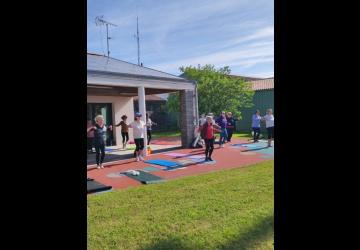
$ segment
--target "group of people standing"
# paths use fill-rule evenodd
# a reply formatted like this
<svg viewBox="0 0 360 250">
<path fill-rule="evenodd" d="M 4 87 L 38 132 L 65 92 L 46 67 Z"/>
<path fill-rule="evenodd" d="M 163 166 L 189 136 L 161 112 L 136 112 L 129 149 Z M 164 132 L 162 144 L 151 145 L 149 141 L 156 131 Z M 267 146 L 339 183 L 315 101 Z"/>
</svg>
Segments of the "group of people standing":
<svg viewBox="0 0 360 250">
<path fill-rule="evenodd" d="M 268 140 L 268 147 L 271 147 L 271 141 L 273 140 L 274 136 L 274 118 L 272 109 L 268 109 L 265 116 L 262 117 L 259 110 L 256 110 L 255 114 L 252 117 L 253 142 L 258 142 L 259 137 L 260 135 L 261 121 L 265 121 L 265 125 L 267 130 Z"/>
<path fill-rule="evenodd" d="M 133 134 L 134 140 L 136 147 L 135 151 L 136 161 L 144 161 L 143 155 L 144 157 L 143 149 L 144 151 L 144 135 L 146 129 L 147 133 L 148 145 L 150 144 L 152 126 L 157 124 L 151 121 L 148 114 L 146 114 L 146 122 L 141 121 L 142 113 L 136 112 L 134 121 L 128 124 L 127 121 L 127 116 L 123 115 L 120 122 L 114 126 L 121 126 L 121 132 L 123 147 L 125 150 L 129 139 L 129 128 L 133 128 Z M 95 125 L 88 122 L 87 132 L 88 134 L 88 150 L 92 150 L 93 145 L 95 147 L 96 159 L 97 169 L 103 168 L 103 163 L 105 155 L 105 136 L 107 131 L 112 131 L 113 128 L 112 125 L 106 126 L 104 123 L 104 119 L 102 115 L 97 115 L 95 118 Z"/>
<path fill-rule="evenodd" d="M 220 133 L 219 148 L 223 148 L 226 142 L 231 142 L 232 135 L 235 129 L 235 122 L 239 120 L 233 117 L 231 112 L 222 111 L 219 117 L 214 120 L 213 114 L 209 112 L 208 116 L 202 115 L 199 121 L 199 137 L 195 141 L 196 143 L 203 138 L 205 145 L 205 161 L 213 161 L 211 157 L 214 147 L 215 137 L 215 133 L 218 132 Z M 256 110 L 255 114 L 252 117 L 252 123 L 253 137 L 254 143 L 258 141 L 260 135 L 261 121 L 264 121 L 266 126 L 268 137 L 268 147 L 271 147 L 271 142 L 274 137 L 274 117 L 272 111 L 272 109 L 268 109 L 266 116 L 261 116 L 259 110 Z"/>
<path fill-rule="evenodd" d="M 223 148 L 226 142 L 231 142 L 232 135 L 235 130 L 235 123 L 239 119 L 234 118 L 231 112 L 222 111 L 219 117 L 214 120 L 214 115 L 210 112 L 205 118 L 205 114 L 202 115 L 199 121 L 199 126 L 197 130 L 198 136 L 195 141 L 203 140 L 205 145 L 205 161 L 214 161 L 211 157 L 214 149 L 215 135 L 216 131 L 220 133 L 219 148 Z M 129 128 L 133 129 L 133 136 L 136 147 L 134 153 L 137 161 L 144 161 L 144 141 L 145 129 L 147 132 L 147 144 L 149 145 L 152 137 L 151 134 L 152 126 L 157 124 L 152 121 L 146 113 L 146 122 L 141 121 L 142 113 L 136 112 L 134 121 L 128 124 L 126 115 L 121 116 L 121 122 L 115 125 L 116 127 L 121 126 L 121 132 L 123 147 L 125 150 L 129 139 Z M 95 147 L 97 169 L 103 168 L 103 163 L 105 155 L 105 136 L 108 131 L 112 132 L 112 125 L 106 126 L 102 115 L 97 115 L 95 118 L 95 125 L 88 121 L 87 134 L 88 132 L 88 150 L 92 151 L 92 147 Z M 265 116 L 261 116 L 259 110 L 256 110 L 252 118 L 253 141 L 258 142 L 260 134 L 261 125 L 261 121 L 264 121 L 266 126 L 268 138 L 268 147 L 271 147 L 271 142 L 274 137 L 274 118 L 272 109 L 268 109 Z"/>
</svg>

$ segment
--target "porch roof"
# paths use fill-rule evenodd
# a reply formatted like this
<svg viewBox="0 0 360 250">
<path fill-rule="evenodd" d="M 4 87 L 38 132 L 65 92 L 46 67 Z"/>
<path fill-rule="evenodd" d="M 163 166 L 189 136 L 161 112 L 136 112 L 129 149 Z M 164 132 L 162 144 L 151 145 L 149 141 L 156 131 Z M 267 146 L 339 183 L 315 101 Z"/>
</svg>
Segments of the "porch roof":
<svg viewBox="0 0 360 250">
<path fill-rule="evenodd" d="M 105 86 L 122 89 L 122 91 L 131 90 L 130 92 L 134 92 L 133 89 L 143 85 L 147 89 L 152 89 L 155 91 L 150 91 L 149 94 L 160 93 L 165 93 L 176 90 L 184 90 L 189 89 L 193 90 L 195 87 L 195 82 L 187 79 L 163 72 L 123 61 L 96 54 L 88 53 L 87 56 L 87 86 L 91 88 Z"/>
</svg>

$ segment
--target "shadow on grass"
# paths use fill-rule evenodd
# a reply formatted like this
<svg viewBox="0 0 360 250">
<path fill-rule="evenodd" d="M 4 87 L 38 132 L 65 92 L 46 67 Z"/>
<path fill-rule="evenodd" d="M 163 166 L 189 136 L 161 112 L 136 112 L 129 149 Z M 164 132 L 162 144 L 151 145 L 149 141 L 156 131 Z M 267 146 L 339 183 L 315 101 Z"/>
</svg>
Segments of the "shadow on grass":
<svg viewBox="0 0 360 250">
<path fill-rule="evenodd" d="M 222 245 L 215 246 L 216 249 L 229 250 L 234 249 L 232 250 L 252 249 L 263 242 L 268 241 L 269 238 L 272 237 L 273 231 L 273 223 L 274 219 L 273 215 L 264 218 L 255 226 L 248 231 L 240 235 L 236 238 Z M 141 248 L 141 250 L 192 250 L 199 249 L 199 246 L 194 246 L 179 237 L 171 237 L 166 239 Z"/>
<path fill-rule="evenodd" d="M 253 249 L 255 244 L 256 245 L 267 240 L 268 240 L 268 238 L 272 236 L 274 225 L 273 227 L 274 217 L 273 215 L 264 218 L 255 226 L 245 233 L 240 235 L 239 237 L 229 242 L 224 245 L 218 247 L 218 249 L 228 250 L 232 249 L 236 250 L 247 249 Z"/>
</svg>

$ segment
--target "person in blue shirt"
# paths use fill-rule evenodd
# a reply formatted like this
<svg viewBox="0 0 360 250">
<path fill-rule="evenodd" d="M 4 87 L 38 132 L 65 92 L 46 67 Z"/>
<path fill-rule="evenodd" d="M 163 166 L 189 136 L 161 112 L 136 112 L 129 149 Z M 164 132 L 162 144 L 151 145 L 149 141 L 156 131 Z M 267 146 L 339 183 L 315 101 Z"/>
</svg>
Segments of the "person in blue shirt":
<svg viewBox="0 0 360 250">
<path fill-rule="evenodd" d="M 260 124 L 262 117 L 260 115 L 260 111 L 258 110 L 257 109 L 254 115 L 253 113 L 252 119 L 252 123 L 253 137 L 254 143 L 258 141 L 260 133 Z"/>
<path fill-rule="evenodd" d="M 225 141 L 226 141 L 228 136 L 227 133 L 227 128 L 226 130 L 227 123 L 227 119 L 225 115 L 225 111 L 222 111 L 220 117 L 219 116 L 216 120 L 216 124 L 220 126 L 221 127 L 220 138 L 219 142 L 220 148 L 223 148 L 224 146 Z"/>
</svg>

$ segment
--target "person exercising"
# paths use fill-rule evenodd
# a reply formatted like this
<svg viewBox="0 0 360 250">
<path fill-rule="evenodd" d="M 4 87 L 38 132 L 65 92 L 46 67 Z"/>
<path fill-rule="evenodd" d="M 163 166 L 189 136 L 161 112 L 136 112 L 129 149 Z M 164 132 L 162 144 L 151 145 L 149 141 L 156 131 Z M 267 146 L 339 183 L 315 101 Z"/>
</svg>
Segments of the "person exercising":
<svg viewBox="0 0 360 250">
<path fill-rule="evenodd" d="M 104 119 L 102 115 L 97 115 L 95 118 L 95 126 L 88 128 L 87 131 L 88 132 L 92 130 L 94 131 L 94 143 L 96 154 L 96 159 L 97 169 L 104 168 L 102 163 L 103 163 L 105 156 L 105 137 L 107 129 L 112 129 L 111 125 L 107 127 L 104 123 Z"/>
</svg>

